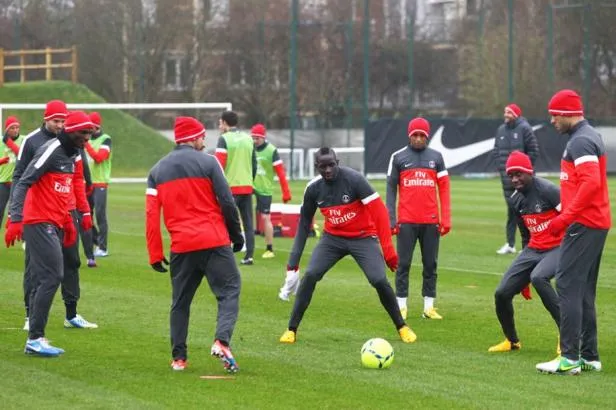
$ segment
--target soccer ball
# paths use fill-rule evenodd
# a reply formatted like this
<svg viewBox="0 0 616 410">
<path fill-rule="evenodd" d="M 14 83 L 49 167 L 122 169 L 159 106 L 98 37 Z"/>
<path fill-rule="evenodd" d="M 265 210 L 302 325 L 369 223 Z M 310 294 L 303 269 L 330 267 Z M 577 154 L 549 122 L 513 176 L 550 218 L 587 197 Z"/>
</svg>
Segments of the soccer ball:
<svg viewBox="0 0 616 410">
<path fill-rule="evenodd" d="M 374 338 L 369 340 L 362 346 L 361 353 L 361 357 L 362 365 L 367 368 L 380 369 L 388 368 L 393 362 L 394 358 L 394 352 L 390 343 L 384 339 L 380 338 Z"/>
</svg>

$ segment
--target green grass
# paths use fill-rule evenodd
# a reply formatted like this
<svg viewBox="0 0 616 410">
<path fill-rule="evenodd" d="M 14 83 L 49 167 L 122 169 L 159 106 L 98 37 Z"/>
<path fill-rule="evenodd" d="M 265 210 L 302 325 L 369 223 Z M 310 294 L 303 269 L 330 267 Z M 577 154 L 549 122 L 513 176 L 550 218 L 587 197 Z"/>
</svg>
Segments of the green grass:
<svg viewBox="0 0 616 410">
<path fill-rule="evenodd" d="M 199 375 L 224 375 L 220 362 L 208 356 L 215 326 L 215 301 L 204 282 L 193 304 L 189 340 L 189 368 L 181 374 L 169 369 L 168 309 L 171 301 L 169 276 L 157 273 L 148 267 L 144 235 L 144 185 L 114 185 L 109 189 L 110 257 L 99 260 L 99 268 L 81 270 L 82 298 L 78 309 L 86 318 L 98 322 L 100 329 L 90 331 L 66 330 L 62 327 L 64 308 L 58 295 L 47 326 L 47 337 L 67 351 L 60 359 L 42 359 L 25 356 L 22 351 L 26 336 L 23 331 L 22 282 L 23 253 L 20 248 L 0 249 L 0 363 L 2 408 L 44 407 L 49 408 L 323 408 L 375 409 L 386 408 L 606 408 L 616 401 L 616 344 L 616 277 L 615 234 L 610 233 L 604 254 L 597 298 L 600 350 L 605 372 L 572 377 L 537 375 L 534 365 L 555 357 L 557 330 L 536 295 L 531 302 L 515 298 L 516 319 L 523 350 L 507 354 L 487 354 L 487 348 L 503 339 L 494 311 L 493 292 L 513 256 L 497 256 L 494 251 L 503 244 L 505 208 L 498 180 L 452 180 L 453 230 L 441 243 L 437 305 L 444 321 L 421 320 L 420 269 L 415 262 L 411 272 L 410 324 L 419 337 L 416 343 L 406 346 L 398 338 L 375 293 L 351 259 L 342 260 L 319 284 L 294 345 L 281 345 L 277 340 L 286 327 L 292 304 L 277 300 L 292 239 L 275 239 L 276 259 L 260 260 L 264 240 L 259 237 L 256 265 L 241 268 L 243 281 L 240 314 L 232 344 L 242 371 L 232 380 L 202 380 Z M 361 345 L 371 337 L 384 337 L 392 343 L 396 355 L 392 368 L 383 371 L 362 369 L 359 362 Z M 310 238 L 301 265 L 304 269 L 316 241 Z M 300 198 L 304 183 L 292 183 L 295 202 Z M 612 180 L 612 204 L 616 204 L 616 180 Z M 374 184 L 383 193 L 383 182 Z"/>
<path fill-rule="evenodd" d="M 111 135 L 113 143 L 113 153 L 112 176 L 117 177 L 144 176 L 153 165 L 172 148 L 172 144 L 164 138 L 157 132 L 134 117 L 118 110 L 101 110 L 104 131 Z M 68 103 L 106 103 L 103 99 L 83 85 L 60 81 L 42 82 L 10 83 L 0 87 L 0 103 L 45 103 L 52 99 L 60 99 Z M 9 115 L 17 115 L 21 123 L 21 131 L 24 135 L 41 126 L 43 114 L 42 110 L 4 110 L 3 115 L 3 121 Z"/>
</svg>

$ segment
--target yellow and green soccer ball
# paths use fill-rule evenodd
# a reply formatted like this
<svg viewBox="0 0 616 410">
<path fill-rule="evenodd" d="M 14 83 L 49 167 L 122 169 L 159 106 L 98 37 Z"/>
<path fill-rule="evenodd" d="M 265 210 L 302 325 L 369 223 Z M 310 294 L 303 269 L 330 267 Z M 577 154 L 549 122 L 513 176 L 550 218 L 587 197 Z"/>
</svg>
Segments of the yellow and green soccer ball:
<svg viewBox="0 0 616 410">
<path fill-rule="evenodd" d="M 374 338 L 369 340 L 362 346 L 361 353 L 361 362 L 364 367 L 374 369 L 384 369 L 389 367 L 393 363 L 394 357 L 394 353 L 393 348 L 389 342 L 381 338 Z"/>
</svg>

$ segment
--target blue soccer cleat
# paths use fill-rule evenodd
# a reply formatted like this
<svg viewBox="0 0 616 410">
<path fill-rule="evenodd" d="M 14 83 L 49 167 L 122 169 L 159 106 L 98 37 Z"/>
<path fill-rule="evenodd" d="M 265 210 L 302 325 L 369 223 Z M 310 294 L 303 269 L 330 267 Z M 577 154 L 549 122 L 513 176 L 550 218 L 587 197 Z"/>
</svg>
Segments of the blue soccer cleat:
<svg viewBox="0 0 616 410">
<path fill-rule="evenodd" d="M 231 373 L 235 373 L 240 369 L 231 351 L 230 347 L 222 344 L 219 340 L 215 340 L 215 341 L 211 348 L 211 355 L 220 358 L 223 364 L 225 370 Z"/>
<path fill-rule="evenodd" d="M 42 337 L 37 339 L 28 339 L 25 346 L 24 351 L 25 354 L 42 356 L 45 357 L 56 357 L 64 353 L 64 350 L 50 345 L 48 340 Z"/>
</svg>

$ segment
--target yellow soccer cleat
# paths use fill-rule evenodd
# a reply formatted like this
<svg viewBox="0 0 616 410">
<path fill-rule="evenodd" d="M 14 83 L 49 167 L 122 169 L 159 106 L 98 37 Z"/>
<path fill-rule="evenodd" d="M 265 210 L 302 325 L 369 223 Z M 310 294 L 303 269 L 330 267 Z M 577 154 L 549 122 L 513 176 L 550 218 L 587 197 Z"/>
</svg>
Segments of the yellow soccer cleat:
<svg viewBox="0 0 616 410">
<path fill-rule="evenodd" d="M 515 350 L 520 350 L 521 348 L 521 343 L 519 342 L 514 343 L 510 342 L 507 338 L 504 341 L 496 345 L 492 346 L 488 349 L 488 352 L 507 352 Z"/>
<path fill-rule="evenodd" d="M 279 341 L 282 343 L 292 344 L 295 343 L 296 339 L 296 332 L 295 332 L 291 330 L 287 329 L 280 338 Z"/>
<path fill-rule="evenodd" d="M 412 343 L 416 341 L 417 337 L 415 333 L 406 325 L 404 326 L 398 330 L 401 340 L 405 343 Z"/>
<path fill-rule="evenodd" d="M 262 255 L 262 258 L 265 259 L 270 259 L 275 257 L 275 255 L 273 251 L 266 250 Z"/>
<path fill-rule="evenodd" d="M 408 311 L 406 307 L 402 308 L 400 308 L 400 312 L 403 319 L 405 320 L 407 319 L 407 315 Z"/>
<path fill-rule="evenodd" d="M 444 318 L 435 311 L 438 309 L 434 308 L 429 308 L 431 309 L 426 310 L 422 313 L 422 317 L 426 319 L 430 319 L 441 320 Z"/>
</svg>

